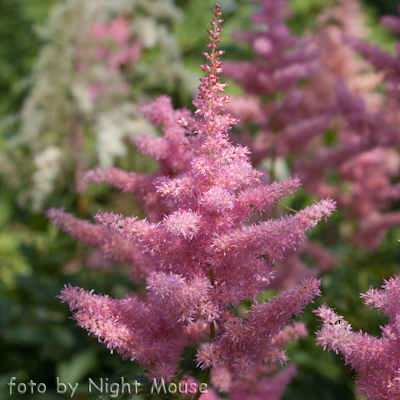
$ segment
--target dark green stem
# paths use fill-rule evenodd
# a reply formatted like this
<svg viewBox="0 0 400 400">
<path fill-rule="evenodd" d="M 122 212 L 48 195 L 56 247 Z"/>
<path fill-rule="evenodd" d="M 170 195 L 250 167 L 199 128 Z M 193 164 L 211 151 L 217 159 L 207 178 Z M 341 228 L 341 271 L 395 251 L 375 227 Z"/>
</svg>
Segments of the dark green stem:
<svg viewBox="0 0 400 400">
<path fill-rule="evenodd" d="M 179 389 L 178 388 L 176 392 L 175 395 L 178 400 L 182 400 L 182 398 L 179 392 Z M 179 384 L 175 384 L 178 386 L 176 387 L 179 388 Z"/>
<path fill-rule="evenodd" d="M 174 381 L 173 379 L 173 383 L 176 385 L 177 389 L 177 390 L 174 395 L 175 396 L 177 400 L 182 400 L 182 398 L 179 392 L 179 379 L 175 379 Z"/>
<path fill-rule="evenodd" d="M 200 384 L 203 383 L 207 383 L 208 381 L 211 370 L 211 368 L 210 367 L 205 370 L 205 371 L 201 381 Z M 194 396 L 192 400 L 198 400 L 202 394 L 199 389 L 194 395 Z"/>
</svg>

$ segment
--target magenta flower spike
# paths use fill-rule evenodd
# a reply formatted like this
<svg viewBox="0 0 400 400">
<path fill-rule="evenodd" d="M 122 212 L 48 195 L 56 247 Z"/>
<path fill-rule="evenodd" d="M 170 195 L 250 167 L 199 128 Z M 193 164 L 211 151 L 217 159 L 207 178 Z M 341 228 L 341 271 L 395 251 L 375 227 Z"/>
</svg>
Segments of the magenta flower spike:
<svg viewBox="0 0 400 400">
<path fill-rule="evenodd" d="M 114 169 L 106 171 L 96 170 L 86 175 L 89 181 L 105 181 L 138 197 L 146 209 L 146 197 L 153 196 L 152 205 L 161 204 L 165 212 L 160 219 L 154 206 L 147 209 L 153 217 L 150 221 L 100 211 L 95 215 L 96 227 L 85 222 L 78 223 L 73 217 L 55 209 L 49 212 L 50 219 L 63 225 L 64 230 L 87 243 L 101 248 L 109 238 L 118 238 L 119 248 L 130 245 L 133 254 L 140 248 L 143 259 L 133 260 L 133 267 L 145 273 L 148 292 L 146 298 L 133 295 L 122 300 L 116 300 L 77 288 L 65 287 L 60 297 L 63 302 L 68 302 L 78 324 L 125 358 L 138 362 L 148 377 L 170 381 L 176 377 L 185 346 L 195 343 L 198 347 L 196 359 L 199 368 L 206 370 L 203 383 L 215 366 L 224 371 L 225 383 L 218 386 L 228 391 L 229 383 L 225 378 L 247 373 L 266 365 L 283 362 L 288 359 L 281 347 L 290 340 L 304 335 L 306 329 L 301 324 L 287 327 L 293 315 L 299 315 L 304 307 L 320 294 L 320 281 L 313 277 L 267 301 L 256 301 L 273 279 L 275 263 L 281 259 L 285 248 L 295 248 L 305 237 L 305 232 L 335 211 L 335 203 L 328 199 L 289 215 L 255 224 L 248 223 L 253 214 L 281 204 L 282 197 L 294 194 L 301 184 L 297 177 L 265 186 L 260 179 L 263 173 L 252 168 L 246 147 L 234 146 L 228 141 L 228 129 L 237 122 L 224 108 L 230 97 L 223 93 L 227 84 L 221 84 L 218 75 L 222 72 L 221 51 L 216 49 L 221 41 L 221 8 L 216 3 L 209 36 L 208 53 L 203 53 L 207 60 L 201 67 L 207 75 L 200 80 L 199 95 L 194 103 L 197 109 L 193 117 L 186 111 L 173 111 L 169 100 L 164 96 L 144 108 L 144 113 L 156 124 L 163 124 L 163 138 L 139 138 L 139 149 L 159 160 L 162 171 L 151 180 Z M 246 318 L 236 317 L 234 310 L 241 300 L 255 300 Z M 289 382 L 294 373 L 293 367 L 277 377 L 275 382 Z M 115 249 L 111 256 L 130 258 L 126 253 Z M 259 393 L 275 383 L 267 379 Z"/>
<path fill-rule="evenodd" d="M 325 305 L 314 311 L 322 323 L 321 329 L 317 332 L 317 343 L 325 348 L 342 354 L 346 364 L 351 364 L 352 368 L 358 373 L 357 380 L 357 394 L 364 396 L 367 400 L 400 399 L 400 348 L 399 344 L 400 336 L 400 278 L 396 276 L 385 281 L 381 291 L 371 287 L 366 294 L 361 294 L 361 298 L 365 299 L 365 304 L 389 316 L 389 323 L 382 327 L 382 336 L 378 338 L 362 332 L 353 332 L 350 324 Z"/>
</svg>

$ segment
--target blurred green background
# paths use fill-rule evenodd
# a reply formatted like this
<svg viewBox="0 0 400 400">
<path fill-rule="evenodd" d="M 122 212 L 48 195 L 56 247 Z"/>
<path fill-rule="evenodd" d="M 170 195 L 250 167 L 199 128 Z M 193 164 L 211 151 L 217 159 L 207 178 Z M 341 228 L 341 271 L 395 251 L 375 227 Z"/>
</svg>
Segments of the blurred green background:
<svg viewBox="0 0 400 400">
<path fill-rule="evenodd" d="M 139 372 L 138 366 L 113 354 L 75 325 L 66 306 L 56 298 L 64 284 L 68 283 L 120 298 L 133 289 L 140 289 L 127 282 L 123 266 L 111 274 L 85 268 L 84 256 L 88 250 L 50 224 L 44 216 L 20 208 L 15 200 L 17 193 L 3 181 L 0 185 L 0 351 L 2 362 L 0 368 L 0 399 L 20 398 L 29 396 L 9 396 L 6 382 L 14 375 L 17 383 L 30 381 L 46 383 L 48 389 L 44 395 L 28 395 L 34 400 L 69 398 L 55 393 L 55 376 L 66 382 L 80 382 L 81 393 L 73 398 L 84 400 L 98 397 L 87 395 L 87 378 L 108 377 L 110 382 L 118 380 L 120 376 Z M 289 346 L 289 356 L 298 366 L 299 372 L 283 398 L 289 400 L 306 400 L 355 399 L 353 376 L 349 366 L 344 366 L 339 356 L 325 352 L 314 344 L 317 324 L 311 310 L 325 301 L 351 322 L 355 331 L 361 329 L 371 334 L 380 334 L 379 326 L 386 323 L 386 318 L 363 306 L 358 293 L 367 291 L 370 285 L 377 287 L 382 285 L 382 279 L 399 272 L 400 249 L 397 240 L 400 236 L 400 228 L 391 232 L 383 244 L 372 254 L 348 248 L 345 244 L 334 250 L 340 264 L 334 271 L 322 278 L 323 297 L 306 309 L 302 320 L 306 322 L 311 335 L 307 338 Z M 20 83 L 29 76 L 42 43 L 35 32 L 36 27 L 44 23 L 51 9 L 60 0 L 0 0 L 0 120 L 18 111 L 30 87 Z M 214 1 L 196 0 L 175 0 L 185 15 L 171 27 L 179 42 L 186 67 L 201 76 L 197 68 L 205 43 L 205 33 L 210 17 L 209 10 Z M 92 186 L 84 198 L 90 206 L 82 212 L 79 196 L 65 191 L 55 194 L 49 202 L 49 206 L 65 206 L 86 220 L 100 208 L 108 210 L 123 211 L 131 200 L 128 196 L 118 196 L 113 190 L 100 186 Z M 378 17 L 383 14 L 398 14 L 398 0 L 365 0 L 365 10 L 372 25 L 372 38 L 384 45 L 387 37 L 377 25 Z M 243 0 L 223 2 L 226 31 L 249 27 L 248 17 L 254 8 L 251 2 Z M 303 31 L 324 6 L 324 0 L 293 0 L 292 5 L 296 13 L 291 23 L 296 31 Z M 148 171 L 155 167 L 131 149 L 134 159 L 117 161 L 121 167 Z M 237 47 L 226 36 L 225 47 L 230 59 L 246 57 L 246 52 Z M 297 198 L 293 207 L 300 208 L 313 200 L 305 196 Z M 189 103 L 175 97 L 175 105 L 191 107 Z M 12 132 L 0 137 L 0 150 Z M 338 213 L 328 223 L 333 225 L 342 218 Z M 318 228 L 310 234 L 318 238 Z M 187 361 L 187 365 L 194 369 L 194 364 Z M 172 88 L 170 95 L 178 92 Z"/>
</svg>

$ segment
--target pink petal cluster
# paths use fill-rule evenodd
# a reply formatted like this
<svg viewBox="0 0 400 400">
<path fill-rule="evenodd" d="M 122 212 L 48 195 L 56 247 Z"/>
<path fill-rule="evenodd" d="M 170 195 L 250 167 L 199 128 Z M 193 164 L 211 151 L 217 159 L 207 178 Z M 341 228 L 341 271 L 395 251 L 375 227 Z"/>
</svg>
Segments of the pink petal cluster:
<svg viewBox="0 0 400 400">
<path fill-rule="evenodd" d="M 97 247 L 100 251 L 104 258 L 127 263 L 131 265 L 131 277 L 135 280 L 142 278 L 156 269 L 156 266 L 151 258 L 143 252 L 134 244 L 122 238 L 121 236 L 102 229 L 102 228 L 87 221 L 81 220 L 68 213 L 65 213 L 63 209 L 51 209 L 47 211 L 47 217 L 56 225 L 60 225 L 64 231 L 87 245 Z"/>
<path fill-rule="evenodd" d="M 109 82 L 105 82 L 104 75 L 114 76 L 119 74 L 120 67 L 127 64 L 135 64 L 141 56 L 143 46 L 140 40 L 134 38 L 134 34 L 131 26 L 129 20 L 122 16 L 118 16 L 109 22 L 99 22 L 94 24 L 88 28 L 88 32 L 84 30 L 85 40 L 84 45 L 77 47 L 75 60 L 76 68 L 84 77 L 92 67 L 92 80 L 88 86 L 88 92 L 92 101 L 96 100 L 101 94 L 110 89 Z M 118 91 L 126 92 L 127 88 L 122 84 Z"/>
<path fill-rule="evenodd" d="M 147 118 L 155 125 L 162 125 L 162 138 L 146 135 L 142 135 L 136 138 L 136 143 L 139 151 L 156 159 L 159 163 L 162 175 L 172 176 L 187 170 L 189 166 L 189 154 L 185 147 L 185 129 L 176 123 L 177 120 L 189 115 L 189 111 L 184 109 L 174 110 L 170 98 L 164 95 L 159 97 L 154 103 L 141 107 L 142 114 Z"/>
<path fill-rule="evenodd" d="M 349 219 L 358 221 L 358 230 L 352 234 L 357 244 L 371 249 L 379 246 L 389 229 L 398 224 L 398 212 L 382 213 L 400 196 L 399 187 L 390 182 L 398 176 L 400 156 L 397 149 L 400 138 L 398 113 L 399 97 L 398 83 L 400 75 L 398 67 L 399 55 L 393 55 L 377 46 L 357 37 L 354 32 L 343 30 L 346 34 L 341 36 L 341 41 L 348 44 L 368 62 L 374 66 L 381 79 L 370 80 L 372 90 L 384 77 L 385 103 L 382 98 L 372 108 L 369 99 L 354 86 L 354 79 L 346 81 L 347 85 L 340 80 L 334 85 L 336 94 L 336 108 L 345 125 L 341 127 L 337 147 L 321 149 L 314 158 L 315 162 L 300 162 L 298 172 L 303 178 L 305 187 L 323 196 L 329 195 L 335 198 L 340 205 L 347 208 Z M 347 191 L 340 190 L 338 186 L 334 187 L 320 184 L 323 170 L 336 170 Z M 394 17 L 383 17 L 382 22 L 394 31 L 398 30 L 400 18 Z M 332 51 L 328 57 L 332 60 Z M 314 179 L 307 179 L 313 175 Z"/>
<path fill-rule="evenodd" d="M 275 169 L 276 159 L 295 154 L 297 159 L 308 156 L 318 138 L 330 125 L 333 112 L 331 102 L 319 99 L 312 90 L 300 90 L 297 85 L 305 79 L 312 80 L 321 68 L 321 54 L 317 51 L 317 47 L 311 38 L 294 36 L 290 32 L 287 26 L 287 20 L 291 14 L 288 1 L 259 0 L 259 10 L 251 17 L 258 25 L 258 29 L 251 31 L 235 32 L 233 37 L 253 45 L 255 52 L 252 62 L 229 62 L 224 72 L 244 88 L 246 94 L 233 99 L 227 110 L 241 118 L 239 141 L 250 146 L 252 162 L 257 165 L 267 158 L 270 166 L 267 170 L 271 182 L 277 175 Z M 292 249 L 286 250 L 277 267 L 276 280 L 272 283 L 276 287 L 292 288 L 303 279 L 318 275 L 323 269 L 322 265 L 312 269 L 307 268 L 299 258 L 302 251 L 300 247 L 297 252 Z M 256 125 L 258 131 L 256 137 L 249 131 Z M 335 264 L 331 255 L 329 264 Z M 274 95 L 279 99 L 283 95 L 282 99 L 274 101 Z M 298 169 L 300 177 L 304 170 Z M 272 82 L 268 86 L 265 82 Z M 266 102 L 265 98 L 272 99 Z"/>
<path fill-rule="evenodd" d="M 264 400 L 280 400 L 283 394 L 291 380 L 296 373 L 296 368 L 293 364 L 282 368 L 275 365 L 256 365 L 249 369 L 247 373 L 241 376 L 237 375 L 228 365 L 219 365 L 212 369 L 211 374 L 211 382 L 216 389 L 220 392 L 229 392 L 229 399 Z M 286 345 L 293 340 L 297 340 L 301 337 L 307 336 L 308 333 L 303 323 L 296 322 L 292 325 L 288 325 L 273 338 L 274 344 L 280 347 Z"/>
<path fill-rule="evenodd" d="M 142 45 L 136 40 L 132 45 L 129 42 L 133 34 L 132 29 L 128 20 L 121 16 L 120 16 L 107 23 L 96 23 L 90 27 L 90 34 L 99 41 L 99 46 L 94 50 L 98 57 L 108 60 L 111 69 L 115 69 L 131 61 L 135 62 L 140 56 Z M 113 46 L 109 44 L 110 39 L 115 45 Z"/>
<path fill-rule="evenodd" d="M 147 220 L 99 211 L 95 216 L 96 226 L 66 215 L 61 211 L 51 210 L 48 215 L 66 230 L 87 243 L 100 247 L 111 238 L 118 238 L 121 247 L 130 246 L 123 254 L 127 259 L 136 247 L 155 267 L 146 274 L 147 294 L 140 299 L 134 296 L 121 300 L 115 300 L 76 288 L 66 287 L 60 296 L 63 301 L 68 302 L 78 324 L 107 345 L 129 359 L 137 361 L 151 378 L 171 380 L 175 376 L 178 363 L 185 347 L 192 342 L 199 346 L 196 358 L 199 367 L 206 370 L 219 366 L 227 367 L 235 374 L 244 374 L 262 365 L 285 362 L 288 358 L 280 347 L 290 339 L 305 334 L 302 324 L 287 329 L 287 323 L 319 294 L 320 280 L 311 278 L 267 301 L 255 301 L 273 279 L 274 264 L 282 258 L 285 248 L 295 248 L 303 241 L 306 232 L 335 211 L 335 203 L 328 198 L 291 215 L 251 224 L 253 215 L 280 205 L 284 196 L 293 195 L 301 184 L 297 177 L 265 186 L 260 179 L 264 175 L 251 166 L 247 148 L 229 143 L 228 130 L 238 121 L 224 110 L 230 96 L 223 94 L 226 84 L 221 84 L 218 76 L 223 70 L 219 57 L 224 51 L 217 51 L 221 31 L 220 6 L 216 4 L 209 34 L 208 53 L 203 53 L 209 62 L 200 66 L 207 75 L 200 80 L 199 95 L 194 103 L 196 110 L 193 117 L 186 111 L 174 111 L 168 98 L 163 96 L 142 110 L 153 123 L 163 125 L 161 138 L 138 138 L 139 150 L 153 156 L 160 162 L 161 172 L 149 178 L 113 169 L 104 171 L 96 170 L 87 175 L 87 181 L 109 183 L 138 197 L 151 217 Z M 278 382 L 287 383 L 295 371 L 290 367 L 266 382 L 260 393 L 273 385 L 278 394 Z M 244 299 L 255 300 L 246 318 L 235 317 L 234 308 Z M 156 205 L 160 205 L 164 215 L 157 214 Z"/>
<path fill-rule="evenodd" d="M 292 314 L 299 315 L 304 307 L 320 294 L 319 287 L 321 281 L 311 278 L 300 285 L 289 291 L 280 293 L 277 297 L 271 299 L 267 302 L 254 303 L 248 313 L 248 318 L 244 320 L 227 312 L 223 314 L 222 322 L 223 333 L 212 342 L 202 345 L 196 357 L 199 366 L 203 369 L 220 365 L 227 365 L 236 373 L 244 374 L 254 366 L 270 363 L 283 363 L 288 360 L 285 352 L 280 349 L 280 345 L 284 342 L 283 338 L 274 339 L 286 326 Z"/>
<path fill-rule="evenodd" d="M 309 40 L 291 35 L 285 22 L 290 16 L 287 0 L 255 0 L 261 7 L 251 16 L 253 24 L 269 26 L 266 30 L 238 31 L 233 33 L 234 39 L 250 43 L 254 49 L 256 57 L 253 62 L 225 62 L 225 73 L 243 86 L 248 93 L 259 95 L 269 94 L 279 91 L 286 91 L 294 87 L 300 79 L 306 78 L 317 69 L 317 55 L 315 47 Z"/>
<path fill-rule="evenodd" d="M 253 164 L 258 165 L 265 160 L 270 180 L 275 180 L 277 160 L 295 156 L 290 168 L 301 177 L 305 189 L 319 198 L 333 197 L 345 212 L 346 219 L 353 228 L 346 240 L 352 240 L 354 244 L 372 249 L 379 246 L 386 234 L 398 221 L 397 214 L 384 212 L 400 197 L 399 186 L 391 183 L 398 176 L 400 157 L 397 148 L 400 138 L 398 111 L 399 85 L 398 55 L 394 56 L 358 38 L 361 33 L 362 17 L 358 0 L 339 1 L 333 6 L 326 9 L 318 19 L 319 25 L 313 38 L 299 37 L 290 34 L 286 21 L 290 15 L 287 1 L 258 0 L 259 10 L 251 16 L 257 25 L 255 30 L 233 33 L 234 38 L 250 44 L 254 50 L 254 57 L 252 61 L 227 63 L 225 73 L 243 87 L 245 95 L 233 99 L 228 109 L 234 116 L 241 118 L 239 141 L 250 147 Z M 307 269 L 299 259 L 300 252 L 286 251 L 286 261 L 277 270 L 290 279 L 280 281 L 291 288 L 299 279 L 320 273 L 324 268 Z M 378 94 L 376 88 L 383 80 L 388 90 L 388 103 L 383 110 L 383 96 Z M 395 30 L 400 26 L 399 19 L 392 17 L 382 19 Z M 324 133 L 334 134 L 333 143 L 325 144 Z M 300 59 L 306 74 L 297 74 Z M 356 52 L 360 53 L 367 61 L 356 59 Z M 372 63 L 378 72 L 370 72 Z M 279 78 L 282 74 L 285 78 L 281 86 Z"/>
<path fill-rule="evenodd" d="M 144 371 L 153 377 L 170 381 L 175 374 L 176 367 L 180 360 L 185 347 L 191 343 L 191 337 L 197 336 L 204 336 L 204 329 L 201 323 L 180 323 L 176 314 L 180 312 L 176 308 L 171 312 L 170 303 L 166 303 L 160 293 L 156 291 L 149 293 L 149 298 L 144 302 L 133 296 L 120 300 L 115 300 L 106 296 L 96 295 L 76 287 L 66 286 L 61 293 L 60 297 L 62 301 L 68 303 L 75 319 L 80 326 L 96 337 L 112 351 L 117 350 L 123 357 L 140 363 Z M 180 311 L 184 313 L 185 307 L 183 306 Z"/>
<path fill-rule="evenodd" d="M 370 64 L 356 57 L 353 49 L 345 43 L 344 34 L 359 38 L 367 34 L 360 0 L 337 0 L 336 4 L 325 8 L 317 20 L 318 26 L 313 38 L 318 48 L 320 67 L 316 73 L 311 77 L 310 86 L 313 97 L 324 103 L 332 103 L 335 97 L 334 82 L 338 79 L 344 80 L 349 86 L 351 91 L 364 99 L 369 110 L 377 109 L 381 104 L 382 98 L 374 89 L 382 80 L 381 75 L 370 71 Z"/>
<path fill-rule="evenodd" d="M 231 385 L 230 390 L 230 399 L 235 400 L 239 400 L 243 399 L 250 400 L 280 400 L 282 397 L 288 385 L 296 374 L 297 370 L 294 364 L 288 366 L 283 368 L 272 374 L 266 374 L 267 371 L 260 369 L 248 375 L 248 379 L 244 379 L 238 380 Z"/>
<path fill-rule="evenodd" d="M 374 337 L 362 332 L 353 332 L 350 324 L 325 305 L 314 311 L 320 318 L 322 322 L 322 327 L 317 333 L 317 343 L 325 348 L 342 354 L 346 364 L 350 364 L 357 372 L 357 394 L 365 396 L 367 400 L 388 399 L 400 399 L 400 393 L 400 278 L 396 276 L 386 281 L 381 290 L 370 288 L 366 294 L 360 294 L 365 300 L 364 304 L 386 314 L 389 318 L 389 323 L 382 327 L 382 338 Z"/>
<path fill-rule="evenodd" d="M 306 188 L 319 195 L 324 196 L 328 194 L 337 199 L 340 205 L 348 208 L 350 215 L 361 220 L 371 213 L 380 211 L 389 205 L 391 201 L 399 197 L 400 193 L 398 187 L 391 184 L 391 177 L 398 173 L 398 166 L 400 159 L 398 153 L 389 148 L 399 143 L 400 137 L 398 130 L 389 125 L 382 111 L 375 113 L 366 112 L 364 100 L 353 95 L 342 81 L 335 84 L 338 111 L 345 120 L 348 129 L 337 145 L 332 147 L 322 146 L 315 152 L 312 160 L 301 159 L 296 162 L 296 170 L 302 177 Z M 328 170 L 335 170 L 341 179 L 347 186 L 347 193 L 343 193 L 339 185 L 331 186 L 321 184 Z"/>
<path fill-rule="evenodd" d="M 142 107 L 142 113 L 156 125 L 162 125 L 162 136 L 158 137 L 151 135 L 139 135 L 135 140 L 139 151 L 156 159 L 161 169 L 153 174 L 144 175 L 132 172 L 127 172 L 116 168 L 104 169 L 95 169 L 87 172 L 83 180 L 88 183 L 106 183 L 124 192 L 133 193 L 146 213 L 150 221 L 156 222 L 162 220 L 163 216 L 172 212 L 175 208 L 174 204 L 164 198 L 158 193 L 153 181 L 161 175 L 177 176 L 189 167 L 188 154 L 185 145 L 185 130 L 174 121 L 188 114 L 188 110 L 174 110 L 171 103 L 171 99 L 166 96 L 161 96 L 153 103 Z"/>
<path fill-rule="evenodd" d="M 131 28 L 128 20 L 121 16 L 119 16 L 111 21 L 110 23 L 97 23 L 93 25 L 90 30 L 93 36 L 99 39 L 103 39 L 107 36 L 111 37 L 116 41 L 122 43 L 127 42 L 131 35 Z"/>
</svg>

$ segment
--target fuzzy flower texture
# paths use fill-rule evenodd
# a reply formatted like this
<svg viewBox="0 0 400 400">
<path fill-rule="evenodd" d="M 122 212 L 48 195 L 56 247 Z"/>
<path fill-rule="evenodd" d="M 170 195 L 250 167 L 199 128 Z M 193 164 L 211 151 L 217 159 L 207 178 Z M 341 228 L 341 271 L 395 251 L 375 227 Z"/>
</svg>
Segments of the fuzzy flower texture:
<svg viewBox="0 0 400 400">
<path fill-rule="evenodd" d="M 382 337 L 378 338 L 361 332 L 353 332 L 350 324 L 325 305 L 314 311 L 320 318 L 322 322 L 321 330 L 317 332 L 317 343 L 327 349 L 342 353 L 345 362 L 358 372 L 357 383 L 357 394 L 365 396 L 367 400 L 394 399 L 400 399 L 400 307 L 400 277 L 392 277 L 382 286 L 383 290 L 376 290 L 371 287 L 367 293 L 360 296 L 365 299 L 365 304 L 389 316 L 389 323 L 382 327 Z"/>
<path fill-rule="evenodd" d="M 334 212 L 335 203 L 329 199 L 276 219 L 250 224 L 249 219 L 273 206 L 279 206 L 284 197 L 295 193 L 300 184 L 298 177 L 264 186 L 260 179 L 263 174 L 251 167 L 247 148 L 231 145 L 227 132 L 237 121 L 224 110 L 229 97 L 223 94 L 226 84 L 221 84 L 218 76 L 223 70 L 219 57 L 224 51 L 217 51 L 221 31 L 220 6 L 216 4 L 209 34 L 208 53 L 203 53 L 208 61 L 200 67 L 207 75 L 201 79 L 194 117 L 186 110 L 173 111 L 170 99 L 164 96 L 144 108 L 144 115 L 154 123 L 162 125 L 163 137 L 138 137 L 137 142 L 139 151 L 157 158 L 161 172 L 146 177 L 113 169 L 91 171 L 87 176 L 88 181 L 105 182 L 136 195 L 149 213 L 149 220 L 103 212 L 94 215 L 98 226 L 79 220 L 61 210 L 50 210 L 47 215 L 68 232 L 86 243 L 97 246 L 110 258 L 127 260 L 138 273 L 131 274 L 147 280 L 147 296 L 132 296 L 118 300 L 69 286 L 62 291 L 61 300 L 68 303 L 79 326 L 87 330 L 109 348 L 138 363 L 149 377 L 170 381 L 176 375 L 185 346 L 197 344 L 196 364 L 207 372 L 214 368 L 220 375 L 210 375 L 218 390 L 226 390 L 235 374 L 245 375 L 254 368 L 284 362 L 287 358 L 282 348 L 282 335 L 287 335 L 290 320 L 319 294 L 319 280 L 312 278 L 266 302 L 257 300 L 273 278 L 275 263 L 281 259 L 285 248 L 295 248 L 305 237 L 305 232 Z M 254 301 L 245 319 L 235 315 L 235 307 L 246 298 Z"/>
</svg>

